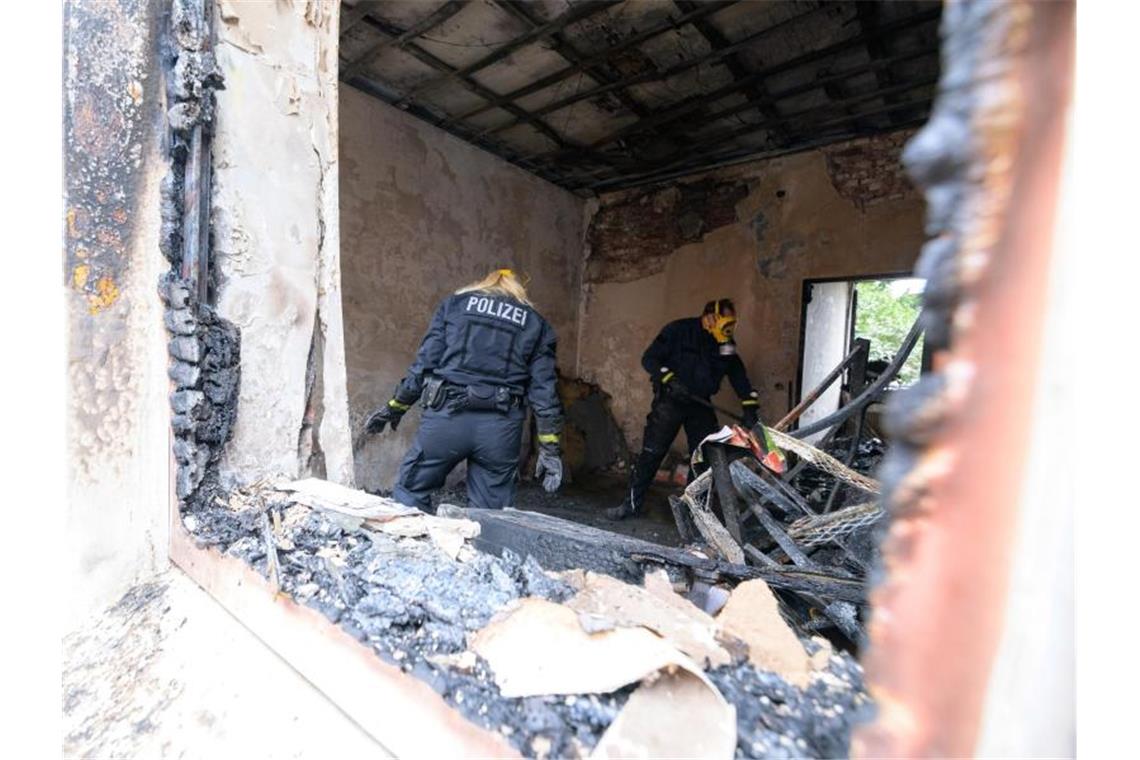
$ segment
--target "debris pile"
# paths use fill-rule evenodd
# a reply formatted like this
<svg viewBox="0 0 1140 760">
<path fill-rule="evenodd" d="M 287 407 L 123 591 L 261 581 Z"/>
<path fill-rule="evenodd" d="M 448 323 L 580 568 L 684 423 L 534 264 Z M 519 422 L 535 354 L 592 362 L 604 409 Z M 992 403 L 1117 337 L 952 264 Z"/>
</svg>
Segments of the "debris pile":
<svg viewBox="0 0 1140 760">
<path fill-rule="evenodd" d="M 867 414 L 899 371 L 921 336 L 921 318 L 913 325 L 893 359 L 874 377 L 867 376 L 868 341 L 862 340 L 803 400 L 771 428 L 760 424 L 750 431 L 734 425 L 707 437 L 693 455 L 693 468 L 701 474 L 670 502 L 676 527 L 689 552 L 728 564 L 718 574 L 746 576 L 748 567 L 770 573 L 795 568 L 817 581 L 812 587 L 775 586 L 786 615 L 805 634 L 820 632 L 845 649 L 858 652 L 866 642 L 864 626 L 867 615 L 866 589 L 868 572 L 877 562 L 877 534 L 884 522 L 879 482 L 868 475 L 884 454 L 883 442 L 871 433 Z M 843 372 L 848 372 L 847 403 L 831 414 L 790 434 L 783 431 L 801 416 Z M 817 446 L 804 439 L 820 434 Z"/>
<path fill-rule="evenodd" d="M 185 512 L 183 521 L 197 543 L 245 560 L 280 592 L 322 613 L 389 663 L 428 684 L 467 719 L 501 735 L 527 757 L 605 757 L 639 753 L 712 757 L 833 756 L 845 754 L 852 724 L 869 716 L 870 702 L 863 691 L 859 666 L 845 653 L 834 654 L 824 639 L 800 639 L 781 618 L 773 593 L 758 579 L 741 584 L 711 613 L 680 596 L 664 571 L 647 573 L 643 587 L 584 570 L 547 573 L 534 558 L 505 550 L 498 557 L 476 550 L 470 542 L 480 528 L 453 507 L 431 516 L 381 498 L 313 479 L 287 484 L 261 483 Z"/>
</svg>

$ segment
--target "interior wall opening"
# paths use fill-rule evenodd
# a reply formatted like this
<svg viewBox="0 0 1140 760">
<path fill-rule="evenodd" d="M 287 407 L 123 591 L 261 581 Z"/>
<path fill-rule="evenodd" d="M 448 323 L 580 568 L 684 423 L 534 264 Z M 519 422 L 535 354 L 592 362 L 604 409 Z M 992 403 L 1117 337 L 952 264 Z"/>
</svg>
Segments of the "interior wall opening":
<svg viewBox="0 0 1140 760">
<path fill-rule="evenodd" d="M 925 280 L 906 275 L 870 275 L 858 278 L 810 280 L 803 283 L 802 326 L 797 404 L 809 399 L 810 405 L 799 418 L 798 425 L 809 425 L 832 414 L 886 371 L 918 319 Z M 924 351 L 924 338 L 920 335 L 902 366 L 887 383 L 880 400 L 870 406 L 868 412 L 872 428 L 881 437 L 881 426 L 877 424 L 891 393 L 912 386 L 928 367 Z M 841 374 L 832 381 L 834 368 L 845 365 Z M 822 383 L 828 384 L 817 396 L 813 393 Z M 812 441 L 822 440 L 823 433 L 808 437 Z M 845 360 L 854 352 L 856 356 L 844 365 Z"/>
<path fill-rule="evenodd" d="M 573 3 L 342 2 L 340 33 L 340 234 L 347 382 L 356 484 L 373 494 L 391 495 L 422 418 L 417 404 L 394 432 L 364 435 L 364 419 L 388 400 L 413 359 L 434 310 L 447 295 L 503 266 L 525 274 L 532 299 L 558 333 L 559 393 L 566 412 L 563 488 L 549 495 L 533 477 L 537 432 L 531 423 L 521 448 L 516 506 L 671 547 L 689 543 L 671 502 L 692 478 L 692 441 L 679 429 L 653 475 L 642 511 L 617 523 L 605 515 L 629 494 L 633 466 L 646 446 L 646 418 L 659 392 L 643 365 L 643 353 L 667 324 L 699 316 L 706 301 L 728 298 L 738 319 L 734 342 L 764 424 L 794 430 L 824 423 L 875 381 L 911 327 L 890 333 L 875 316 L 896 302 L 886 280 L 908 276 L 924 240 L 924 202 L 903 169 L 902 150 L 928 116 L 938 72 L 938 3 Z M 873 473 L 884 446 L 859 447 L 860 439 L 879 438 L 879 403 L 805 439 L 860 472 Z M 785 485 L 811 514 L 847 509 L 866 495 L 806 468 Z M 738 424 L 742 400 L 726 378 L 710 399 L 716 426 Z M 782 426 L 808 392 L 860 344 L 868 349 L 800 415 Z M 433 503 L 466 506 L 467 473 L 461 463 L 433 497 Z M 710 509 L 723 519 L 723 497 L 709 497 Z M 854 628 L 836 639 L 857 647 Z"/>
</svg>

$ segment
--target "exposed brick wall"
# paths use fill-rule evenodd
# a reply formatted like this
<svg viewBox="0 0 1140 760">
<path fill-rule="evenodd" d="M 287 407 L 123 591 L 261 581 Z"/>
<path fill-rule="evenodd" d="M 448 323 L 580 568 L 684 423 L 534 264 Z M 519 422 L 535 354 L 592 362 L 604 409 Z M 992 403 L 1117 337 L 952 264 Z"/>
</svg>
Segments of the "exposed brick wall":
<svg viewBox="0 0 1140 760">
<path fill-rule="evenodd" d="M 626 281 L 640 278 L 661 270 L 666 257 L 682 244 L 699 241 L 709 231 L 737 222 L 736 204 L 748 195 L 747 183 L 739 181 L 721 181 L 708 179 L 686 184 L 676 184 L 667 187 L 618 193 L 603 198 L 601 207 L 591 223 L 588 235 L 591 251 L 585 274 L 587 281 Z"/>
<path fill-rule="evenodd" d="M 906 143 L 914 134 L 914 130 L 905 130 L 888 134 L 858 139 L 823 148 L 829 174 L 837 192 L 860 208 L 864 208 L 884 201 L 917 197 L 917 191 L 906 176 L 901 160 L 901 152 Z"/>
</svg>

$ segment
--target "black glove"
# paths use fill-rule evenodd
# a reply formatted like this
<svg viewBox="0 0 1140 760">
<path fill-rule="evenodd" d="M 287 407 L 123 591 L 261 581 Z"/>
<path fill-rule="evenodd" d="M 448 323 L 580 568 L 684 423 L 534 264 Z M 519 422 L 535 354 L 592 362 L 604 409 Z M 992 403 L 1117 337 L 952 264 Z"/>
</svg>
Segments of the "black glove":
<svg viewBox="0 0 1140 760">
<path fill-rule="evenodd" d="M 392 398 L 387 404 L 372 413 L 365 424 L 365 431 L 371 434 L 377 434 L 382 433 L 386 425 L 391 425 L 392 430 L 396 430 L 403 415 L 411 407 L 400 403 Z"/>
<path fill-rule="evenodd" d="M 549 493 L 555 492 L 560 486 L 563 476 L 563 466 L 560 456 L 560 450 L 557 443 L 539 443 L 538 457 L 535 472 L 536 479 L 542 478 L 544 490 Z"/>
<path fill-rule="evenodd" d="M 672 371 L 666 370 L 662 370 L 658 380 L 658 386 L 661 391 L 678 400 L 687 400 L 691 395 L 688 389 L 675 375 Z"/>
</svg>

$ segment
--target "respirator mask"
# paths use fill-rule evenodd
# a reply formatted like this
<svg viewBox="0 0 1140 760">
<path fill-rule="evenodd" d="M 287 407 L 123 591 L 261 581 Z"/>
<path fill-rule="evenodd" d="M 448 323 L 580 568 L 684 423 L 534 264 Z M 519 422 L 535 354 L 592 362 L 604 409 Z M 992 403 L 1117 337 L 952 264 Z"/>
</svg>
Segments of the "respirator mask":
<svg viewBox="0 0 1140 760">
<path fill-rule="evenodd" d="M 736 353 L 733 337 L 737 320 L 734 315 L 726 315 L 721 312 L 720 305 L 717 302 L 712 315 L 714 323 L 707 329 L 719 345 L 719 351 L 721 355 L 731 355 Z"/>
</svg>

